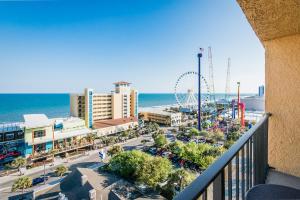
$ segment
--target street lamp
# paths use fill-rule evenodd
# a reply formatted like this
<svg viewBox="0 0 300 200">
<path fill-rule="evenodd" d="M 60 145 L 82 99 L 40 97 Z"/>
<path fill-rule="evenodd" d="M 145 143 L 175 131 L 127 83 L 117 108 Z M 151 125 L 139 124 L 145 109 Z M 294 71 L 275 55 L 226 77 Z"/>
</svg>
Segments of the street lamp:
<svg viewBox="0 0 300 200">
<path fill-rule="evenodd" d="M 205 50 L 202 48 L 200 48 L 200 52 L 198 54 L 198 130 L 200 131 L 202 130 L 201 123 L 201 62 L 202 52 Z"/>
</svg>

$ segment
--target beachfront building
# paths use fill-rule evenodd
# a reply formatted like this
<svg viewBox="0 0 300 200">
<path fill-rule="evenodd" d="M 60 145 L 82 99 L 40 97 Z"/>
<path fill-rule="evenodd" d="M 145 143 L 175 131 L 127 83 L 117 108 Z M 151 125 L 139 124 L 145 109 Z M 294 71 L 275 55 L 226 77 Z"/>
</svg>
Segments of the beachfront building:
<svg viewBox="0 0 300 200">
<path fill-rule="evenodd" d="M 109 135 L 119 133 L 126 130 L 135 128 L 138 126 L 138 122 L 137 118 L 133 117 L 128 117 L 130 118 L 112 119 L 108 120 L 104 120 L 98 121 L 94 123 L 94 128 L 97 129 L 97 135 L 100 136 Z"/>
<path fill-rule="evenodd" d="M 72 117 L 70 118 L 66 118 L 54 119 L 54 149 L 58 151 L 58 152 L 69 151 L 74 150 L 79 148 L 83 148 L 91 145 L 89 142 L 84 139 L 87 135 L 92 133 L 91 129 L 86 128 L 85 123 L 85 121 L 79 118 L 76 118 Z"/>
<path fill-rule="evenodd" d="M 169 126 L 180 126 L 181 124 L 182 114 L 179 112 L 172 111 L 168 111 L 158 108 L 149 108 L 147 109 L 143 109 L 139 114 L 139 115 L 144 121 L 153 122 L 164 125 Z"/>
<path fill-rule="evenodd" d="M 25 125 L 25 153 L 24 153 L 26 157 L 31 157 L 33 161 L 40 159 L 47 158 L 52 150 L 58 154 L 60 153 L 72 151 L 87 147 L 92 145 L 84 138 L 93 131 L 85 126 L 85 121 L 79 118 L 60 118 L 48 119 L 46 115 L 42 114 L 31 114 L 29 115 L 24 115 Z"/>
<path fill-rule="evenodd" d="M 25 127 L 25 155 L 26 157 L 30 155 L 34 156 L 36 155 L 45 153 L 49 151 L 53 148 L 54 136 L 53 128 L 53 124 L 52 120 L 48 119 L 46 115 L 42 114 L 27 114 L 29 115 L 24 115 Z"/>
<path fill-rule="evenodd" d="M 138 112 L 138 92 L 130 87 L 130 83 L 122 81 L 114 83 L 115 87 L 114 92 L 101 94 L 102 93 L 95 93 L 93 89 L 85 89 L 84 94 L 70 94 L 70 108 L 71 116 L 78 117 L 84 119 L 87 127 L 92 128 L 94 123 L 103 120 L 111 120 L 128 118 L 133 117 L 137 118 Z"/>
<path fill-rule="evenodd" d="M 25 143 L 24 142 L 24 124 L 22 123 L 3 123 L 5 124 L 0 124 L 0 164 L 6 164 L 4 163 L 10 162 L 15 158 L 19 156 L 24 154 Z"/>
</svg>

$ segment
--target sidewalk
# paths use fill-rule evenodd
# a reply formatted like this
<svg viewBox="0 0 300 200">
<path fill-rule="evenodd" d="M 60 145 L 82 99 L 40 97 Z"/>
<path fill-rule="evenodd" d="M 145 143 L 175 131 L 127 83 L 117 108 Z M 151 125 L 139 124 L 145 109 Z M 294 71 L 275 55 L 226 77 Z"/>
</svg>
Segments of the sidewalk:
<svg viewBox="0 0 300 200">
<path fill-rule="evenodd" d="M 80 161 L 88 158 L 92 156 L 93 155 L 98 154 L 98 153 L 101 149 L 105 149 L 111 147 L 109 146 L 99 149 L 93 150 L 87 152 L 87 156 L 83 155 L 76 159 L 67 161 L 69 158 L 61 159 L 55 159 L 54 164 L 55 165 L 50 166 L 50 164 L 46 164 L 45 167 L 46 172 L 52 171 L 53 170 L 59 165 L 63 164 L 67 166 L 68 167 L 73 164 Z M 0 183 L 3 184 L 13 181 L 21 177 L 18 172 L 6 176 L 2 177 L 0 177 Z M 43 172 L 44 170 L 44 166 L 40 166 L 38 167 L 32 168 L 25 171 L 24 174 L 25 175 L 32 175 Z M 140 137 L 138 138 L 133 138 L 126 141 L 126 142 L 114 144 L 115 145 L 122 145 L 139 139 Z"/>
</svg>

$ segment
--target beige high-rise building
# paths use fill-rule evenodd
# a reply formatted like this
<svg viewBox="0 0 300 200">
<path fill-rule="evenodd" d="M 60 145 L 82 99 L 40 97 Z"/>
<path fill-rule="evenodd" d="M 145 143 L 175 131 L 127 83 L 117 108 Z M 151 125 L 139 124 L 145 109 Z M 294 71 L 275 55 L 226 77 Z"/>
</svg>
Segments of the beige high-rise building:
<svg viewBox="0 0 300 200">
<path fill-rule="evenodd" d="M 122 81 L 114 83 L 115 91 L 108 93 L 102 94 L 98 93 L 94 93 L 93 89 L 85 89 L 84 94 L 70 94 L 70 110 L 72 116 L 81 118 L 85 120 L 86 126 L 91 128 L 94 122 L 102 120 L 117 119 L 133 117 L 138 117 L 138 94 L 137 90 L 131 89 L 130 83 Z"/>
</svg>

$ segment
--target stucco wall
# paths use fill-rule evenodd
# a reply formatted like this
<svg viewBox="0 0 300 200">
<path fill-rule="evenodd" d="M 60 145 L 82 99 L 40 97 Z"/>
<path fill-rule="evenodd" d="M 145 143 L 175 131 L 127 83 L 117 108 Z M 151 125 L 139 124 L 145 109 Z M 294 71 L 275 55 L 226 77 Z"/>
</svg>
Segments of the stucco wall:
<svg viewBox="0 0 300 200">
<path fill-rule="evenodd" d="M 293 175 L 300 176 L 300 34 L 289 36 L 263 42 L 265 46 L 266 60 L 266 111 L 272 113 L 269 123 L 269 165 L 276 168 L 278 170 Z"/>
</svg>

